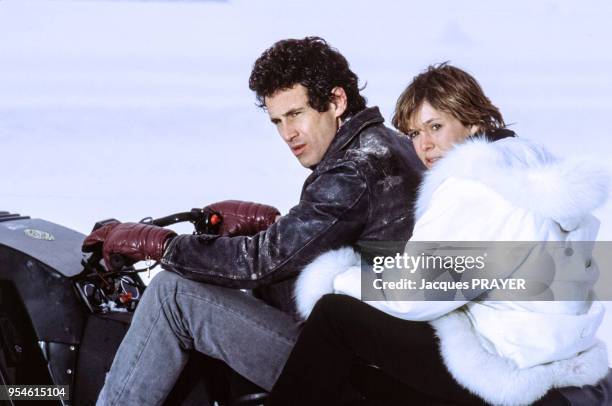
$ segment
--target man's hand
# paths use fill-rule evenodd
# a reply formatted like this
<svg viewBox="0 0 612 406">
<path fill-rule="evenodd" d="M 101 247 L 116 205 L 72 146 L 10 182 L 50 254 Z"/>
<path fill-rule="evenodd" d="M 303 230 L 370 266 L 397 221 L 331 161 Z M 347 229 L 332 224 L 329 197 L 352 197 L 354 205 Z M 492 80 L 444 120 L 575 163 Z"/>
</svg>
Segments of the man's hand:
<svg viewBox="0 0 612 406">
<path fill-rule="evenodd" d="M 266 229 L 275 222 L 280 213 L 276 208 L 267 205 L 250 202 L 231 200 L 226 200 L 209 205 L 204 209 L 210 209 L 217 212 L 222 216 L 223 220 L 221 227 L 221 234 L 225 236 L 250 236 Z"/>
<path fill-rule="evenodd" d="M 104 260 L 107 270 L 113 270 L 114 268 L 111 259 L 116 254 L 126 257 L 133 262 L 149 259 L 157 261 L 161 260 L 164 252 L 165 245 L 168 240 L 177 234 L 171 230 L 156 226 L 138 223 L 126 223 L 114 222 L 105 225 L 94 231 L 83 241 L 82 252 L 91 252 L 101 246 Z"/>
</svg>

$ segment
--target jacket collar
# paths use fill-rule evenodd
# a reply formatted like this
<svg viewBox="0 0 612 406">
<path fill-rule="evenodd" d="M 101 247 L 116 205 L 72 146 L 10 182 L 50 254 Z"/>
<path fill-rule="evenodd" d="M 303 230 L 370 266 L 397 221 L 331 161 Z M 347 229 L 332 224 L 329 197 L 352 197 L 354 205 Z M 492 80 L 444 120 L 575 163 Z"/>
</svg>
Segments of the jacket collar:
<svg viewBox="0 0 612 406">
<path fill-rule="evenodd" d="M 378 107 L 371 107 L 360 111 L 342 124 L 338 130 L 335 136 L 323 157 L 322 156 L 321 163 L 337 152 L 343 149 L 352 142 L 355 137 L 366 127 L 373 124 L 383 123 L 384 119 L 379 111 Z M 311 166 L 310 170 L 314 170 L 318 164 Z"/>
</svg>

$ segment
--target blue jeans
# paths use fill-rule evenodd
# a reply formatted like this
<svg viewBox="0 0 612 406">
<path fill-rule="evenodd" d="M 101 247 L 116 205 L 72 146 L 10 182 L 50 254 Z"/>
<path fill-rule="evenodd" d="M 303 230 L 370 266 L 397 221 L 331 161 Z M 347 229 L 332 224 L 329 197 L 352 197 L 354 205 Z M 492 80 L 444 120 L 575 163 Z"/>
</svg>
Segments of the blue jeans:
<svg viewBox="0 0 612 406">
<path fill-rule="evenodd" d="M 223 361 L 243 376 L 266 390 L 271 389 L 282 369 L 293 347 L 299 333 L 299 326 L 291 316 L 239 290 L 225 288 L 192 281 L 170 272 L 164 271 L 155 276 L 146 290 L 135 313 L 130 327 L 119 348 L 98 399 L 97 405 L 139 404 L 148 405 L 160 405 L 172 389 L 188 358 L 189 350 L 195 350 Z"/>
</svg>

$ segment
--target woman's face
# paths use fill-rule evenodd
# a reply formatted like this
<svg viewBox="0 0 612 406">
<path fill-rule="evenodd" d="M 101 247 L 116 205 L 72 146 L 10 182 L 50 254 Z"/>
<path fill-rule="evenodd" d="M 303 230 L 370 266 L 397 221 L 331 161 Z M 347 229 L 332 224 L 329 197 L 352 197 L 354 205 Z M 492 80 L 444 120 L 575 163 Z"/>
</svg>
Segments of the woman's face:
<svg viewBox="0 0 612 406">
<path fill-rule="evenodd" d="M 458 120 L 450 114 L 436 110 L 426 101 L 425 100 L 413 116 L 408 134 L 412 141 L 418 156 L 428 169 L 429 169 L 452 148 L 453 145 L 463 142 L 466 138 L 474 134 L 477 130 L 477 126 L 466 127 Z"/>
</svg>

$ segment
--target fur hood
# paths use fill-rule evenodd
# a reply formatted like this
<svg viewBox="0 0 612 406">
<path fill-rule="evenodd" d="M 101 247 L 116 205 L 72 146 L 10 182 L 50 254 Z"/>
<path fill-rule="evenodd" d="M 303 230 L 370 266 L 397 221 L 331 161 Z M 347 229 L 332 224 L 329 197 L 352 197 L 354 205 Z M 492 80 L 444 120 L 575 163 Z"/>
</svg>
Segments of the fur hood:
<svg viewBox="0 0 612 406">
<path fill-rule="evenodd" d="M 580 158 L 558 159 L 539 144 L 525 139 L 508 138 L 495 142 L 490 142 L 483 138 L 473 138 L 462 144 L 457 145 L 427 173 L 420 188 L 415 210 L 415 218 L 420 218 L 426 210 L 436 189 L 448 178 L 455 177 L 478 181 L 498 192 L 507 200 L 514 205 L 553 219 L 566 231 L 572 231 L 584 216 L 600 206 L 606 201 L 609 187 L 611 181 L 609 172 L 601 166 Z"/>
</svg>

